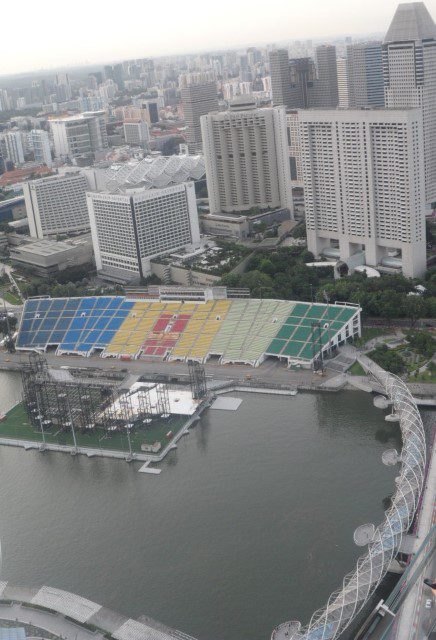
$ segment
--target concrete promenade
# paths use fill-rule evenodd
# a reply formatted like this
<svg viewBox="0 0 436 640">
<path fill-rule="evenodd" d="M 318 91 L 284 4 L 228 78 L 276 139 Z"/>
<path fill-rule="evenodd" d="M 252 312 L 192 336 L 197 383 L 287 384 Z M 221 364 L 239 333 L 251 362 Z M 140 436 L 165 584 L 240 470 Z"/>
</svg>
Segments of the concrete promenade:
<svg viewBox="0 0 436 640">
<path fill-rule="evenodd" d="M 190 636 L 144 616 L 139 621 L 129 618 L 78 595 L 52 587 L 30 588 L 11 585 L 3 581 L 0 585 L 0 619 L 30 624 L 46 630 L 66 640 L 102 640 L 110 634 L 115 640 L 196 640 Z"/>
</svg>

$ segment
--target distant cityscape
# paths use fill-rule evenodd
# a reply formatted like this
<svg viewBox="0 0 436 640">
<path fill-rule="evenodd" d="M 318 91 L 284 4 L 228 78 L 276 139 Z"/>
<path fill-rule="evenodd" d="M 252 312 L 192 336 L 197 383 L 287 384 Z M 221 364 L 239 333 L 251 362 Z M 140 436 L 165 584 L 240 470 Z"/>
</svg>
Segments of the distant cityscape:
<svg viewBox="0 0 436 640">
<path fill-rule="evenodd" d="M 98 276 L 106 282 L 133 283 L 157 274 L 152 262 L 182 251 L 185 264 L 217 238 L 245 242 L 277 233 L 277 224 L 295 220 L 306 224 L 308 250 L 317 259 L 335 262 L 349 273 L 366 266 L 380 273 L 402 273 L 408 277 L 422 277 L 426 270 L 425 216 L 432 217 L 436 196 L 436 125 L 436 80 L 425 61 L 433 56 L 436 28 L 423 3 L 401 4 L 383 41 L 353 42 L 349 37 L 332 44 L 314 44 L 311 40 L 295 41 L 288 48 L 252 47 L 242 51 L 128 60 L 88 72 L 58 73 L 29 79 L 0 89 L 0 180 L 3 202 L 0 215 L 10 236 L 1 243 L 14 262 L 34 269 L 41 275 L 57 272 L 73 262 L 95 263 Z M 132 195 L 141 206 L 130 209 L 126 204 Z M 70 243 L 70 237 L 83 233 L 83 243 Z M 195 184 L 195 194 L 183 186 L 187 181 Z M 62 252 L 55 243 L 64 242 Z M 185 281 L 196 282 L 191 274 Z"/>
</svg>

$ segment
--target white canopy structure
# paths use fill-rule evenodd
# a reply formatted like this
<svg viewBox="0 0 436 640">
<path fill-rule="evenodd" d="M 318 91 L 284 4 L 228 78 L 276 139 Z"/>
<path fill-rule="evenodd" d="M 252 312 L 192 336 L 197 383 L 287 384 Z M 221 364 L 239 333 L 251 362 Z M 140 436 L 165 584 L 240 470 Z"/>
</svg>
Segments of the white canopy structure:
<svg viewBox="0 0 436 640">
<path fill-rule="evenodd" d="M 106 170 L 105 179 L 105 189 L 114 192 L 120 188 L 133 187 L 137 185 L 147 188 L 162 188 L 174 184 L 179 184 L 191 180 L 199 180 L 205 176 L 205 165 L 203 156 L 197 155 L 193 156 L 183 155 L 169 156 L 147 157 L 138 161 L 131 161 L 120 164 L 115 164 Z"/>
</svg>

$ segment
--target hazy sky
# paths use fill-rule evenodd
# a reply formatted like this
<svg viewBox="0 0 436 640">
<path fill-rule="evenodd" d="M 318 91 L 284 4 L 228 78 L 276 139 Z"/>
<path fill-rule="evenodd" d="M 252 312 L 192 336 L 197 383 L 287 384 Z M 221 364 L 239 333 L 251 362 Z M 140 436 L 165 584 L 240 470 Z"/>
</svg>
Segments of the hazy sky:
<svg viewBox="0 0 436 640">
<path fill-rule="evenodd" d="M 270 43 L 286 39 L 321 38 L 338 35 L 356 35 L 386 30 L 398 3 L 396 0 L 144 0 L 72 0 L 68 2 L 64 0 L 22 0 L 16 3 L 10 0 L 5 0 L 2 4 L 0 16 L 0 75 L 58 66 L 98 63 L 120 59 L 224 48 L 253 43 Z M 436 0 L 428 0 L 427 7 L 436 18 Z"/>
</svg>

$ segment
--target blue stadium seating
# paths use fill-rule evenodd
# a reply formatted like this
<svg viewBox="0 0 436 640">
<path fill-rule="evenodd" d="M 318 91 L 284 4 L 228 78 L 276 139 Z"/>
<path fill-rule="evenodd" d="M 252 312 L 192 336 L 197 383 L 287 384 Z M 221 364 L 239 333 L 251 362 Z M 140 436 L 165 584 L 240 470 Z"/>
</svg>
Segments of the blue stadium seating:
<svg viewBox="0 0 436 640">
<path fill-rule="evenodd" d="M 113 297 L 109 296 L 97 297 L 93 296 L 85 298 L 29 299 L 25 304 L 17 343 L 17 347 L 31 349 L 44 349 L 49 345 L 57 345 L 60 350 L 84 353 L 88 353 L 94 349 L 106 347 L 127 316 L 134 303 L 120 296 Z"/>
</svg>

